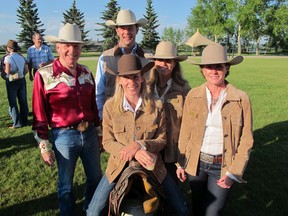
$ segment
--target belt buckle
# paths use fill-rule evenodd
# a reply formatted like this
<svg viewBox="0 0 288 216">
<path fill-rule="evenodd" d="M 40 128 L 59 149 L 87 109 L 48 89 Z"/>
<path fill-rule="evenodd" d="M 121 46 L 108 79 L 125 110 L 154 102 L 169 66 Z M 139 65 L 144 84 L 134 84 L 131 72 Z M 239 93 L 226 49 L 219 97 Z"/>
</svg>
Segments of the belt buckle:
<svg viewBox="0 0 288 216">
<path fill-rule="evenodd" d="M 85 121 L 83 121 L 79 123 L 77 127 L 77 131 L 82 132 L 86 131 L 89 126 L 89 122 Z"/>
<path fill-rule="evenodd" d="M 212 164 L 213 164 L 213 162 L 214 156 L 205 154 L 204 153 L 200 153 L 200 160 L 207 163 Z"/>
</svg>

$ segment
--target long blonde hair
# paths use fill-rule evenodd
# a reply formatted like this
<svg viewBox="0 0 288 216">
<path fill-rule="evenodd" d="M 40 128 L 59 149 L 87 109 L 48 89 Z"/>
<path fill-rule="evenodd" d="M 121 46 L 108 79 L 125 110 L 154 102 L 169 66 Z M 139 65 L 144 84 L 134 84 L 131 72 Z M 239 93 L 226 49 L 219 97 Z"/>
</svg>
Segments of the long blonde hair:
<svg viewBox="0 0 288 216">
<path fill-rule="evenodd" d="M 123 105 L 124 91 L 124 90 L 121 84 L 120 83 L 120 78 L 121 77 L 117 76 L 116 81 L 115 92 L 113 97 L 114 99 L 114 108 L 115 112 L 120 114 L 124 113 Z M 142 99 L 142 103 L 144 108 L 144 111 L 150 114 L 150 113 L 154 112 L 155 106 L 155 104 L 150 95 L 148 95 L 147 91 L 145 78 L 141 75 L 144 78 L 142 83 L 141 84 L 140 94 Z"/>
</svg>

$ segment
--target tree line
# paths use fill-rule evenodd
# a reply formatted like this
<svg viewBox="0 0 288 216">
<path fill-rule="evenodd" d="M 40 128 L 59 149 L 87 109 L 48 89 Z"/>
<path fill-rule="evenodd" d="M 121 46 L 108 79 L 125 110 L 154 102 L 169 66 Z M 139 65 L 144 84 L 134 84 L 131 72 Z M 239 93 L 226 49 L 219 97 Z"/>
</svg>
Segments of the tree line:
<svg viewBox="0 0 288 216">
<path fill-rule="evenodd" d="M 158 16 L 154 9 L 152 0 L 147 0 L 144 17 L 149 21 L 141 30 L 143 35 L 140 45 L 147 50 L 155 50 L 156 46 L 160 40 L 165 40 L 170 41 L 178 45 L 183 45 L 199 28 L 203 35 L 212 40 L 237 50 L 239 54 L 252 44 L 255 44 L 255 52 L 257 56 L 260 52 L 260 43 L 264 41 L 265 47 L 275 49 L 275 52 L 282 50 L 288 49 L 288 0 L 197 0 L 196 6 L 192 8 L 187 20 L 187 24 L 185 29 L 177 29 L 170 27 L 165 27 L 160 38 L 157 28 L 159 27 Z M 34 0 L 19 0 L 19 7 L 17 10 L 18 23 L 21 30 L 16 39 L 26 48 L 32 45 L 32 36 L 34 32 L 38 32 L 45 36 L 45 31 L 38 15 L 38 9 Z M 101 28 L 95 29 L 96 35 L 102 37 L 101 42 L 103 50 L 113 47 L 118 41 L 117 35 L 114 29 L 110 28 L 105 25 L 105 21 L 110 19 L 116 21 L 118 11 L 120 10 L 117 0 L 110 0 L 107 4 L 105 9 L 101 14 L 100 18 L 104 21 L 96 24 Z M 84 13 L 79 10 L 76 5 L 76 0 L 73 0 L 71 7 L 64 12 L 62 23 L 76 23 L 81 28 L 83 40 L 89 40 L 88 35 L 89 31 L 85 31 L 85 24 Z"/>
</svg>

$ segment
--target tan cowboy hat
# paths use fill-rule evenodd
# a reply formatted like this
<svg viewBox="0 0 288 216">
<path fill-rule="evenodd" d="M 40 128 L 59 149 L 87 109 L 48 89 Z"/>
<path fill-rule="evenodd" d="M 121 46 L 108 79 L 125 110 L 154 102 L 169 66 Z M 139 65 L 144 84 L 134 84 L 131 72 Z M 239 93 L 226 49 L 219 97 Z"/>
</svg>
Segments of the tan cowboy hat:
<svg viewBox="0 0 288 216">
<path fill-rule="evenodd" d="M 175 46 L 172 42 L 166 41 L 162 41 L 157 45 L 155 55 L 148 53 L 145 54 L 145 57 L 149 59 L 171 59 L 179 61 L 179 62 L 182 61 L 186 60 L 189 57 L 187 56 L 181 55 L 183 56 L 177 56 L 177 51 L 176 44 Z"/>
<path fill-rule="evenodd" d="M 117 17 L 116 23 L 112 20 L 107 20 L 105 24 L 109 27 L 124 26 L 129 25 L 133 25 L 137 24 L 140 28 L 141 27 L 147 24 L 147 20 L 144 18 L 142 18 L 137 21 L 136 22 L 136 17 L 134 13 L 131 10 L 127 9 L 121 9 L 118 14 Z"/>
<path fill-rule="evenodd" d="M 140 72 L 142 75 L 146 72 L 150 70 L 154 65 L 154 62 L 148 62 L 143 68 L 141 62 L 141 61 L 137 55 L 131 54 L 125 54 L 121 56 L 118 62 L 118 71 L 116 72 L 111 69 L 107 67 L 106 69 L 109 73 L 120 76 L 136 74 Z"/>
<path fill-rule="evenodd" d="M 225 47 L 217 43 L 213 43 L 215 44 L 210 44 L 206 47 L 204 49 L 202 53 L 201 63 L 191 62 L 191 64 L 198 65 L 202 65 L 221 64 L 223 63 L 231 65 L 236 65 L 242 62 L 243 60 L 243 56 L 238 56 L 229 61 L 227 56 L 227 52 L 225 48 Z"/>
<path fill-rule="evenodd" d="M 82 41 L 81 32 L 81 31 L 78 25 L 74 24 L 66 23 L 59 31 L 58 37 L 51 35 L 46 36 L 45 39 L 47 42 L 54 43 L 69 43 L 86 44 L 90 42 L 88 41 Z"/>
<path fill-rule="evenodd" d="M 20 50 L 21 50 L 21 49 L 18 44 L 17 41 L 13 40 L 8 40 L 6 46 L 6 50 L 8 46 L 9 48 L 14 49 L 12 50 L 16 52 Z"/>
</svg>

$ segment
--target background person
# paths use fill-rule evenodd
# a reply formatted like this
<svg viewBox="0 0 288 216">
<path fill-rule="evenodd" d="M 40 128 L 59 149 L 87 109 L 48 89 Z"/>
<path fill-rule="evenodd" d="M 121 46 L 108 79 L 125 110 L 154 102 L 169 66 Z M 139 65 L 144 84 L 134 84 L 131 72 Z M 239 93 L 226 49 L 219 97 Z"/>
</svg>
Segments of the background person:
<svg viewBox="0 0 288 216">
<path fill-rule="evenodd" d="M 204 49 L 202 55 L 201 63 L 192 63 L 200 66 L 201 72 L 206 80 L 204 84 L 199 87 L 192 89 L 188 94 L 185 102 L 179 140 L 179 148 L 180 152 L 179 163 L 179 167 L 177 171 L 178 178 L 182 181 L 186 180 L 185 171 L 189 182 L 192 193 L 193 215 L 221 215 L 229 193 L 234 182 L 235 181 L 240 183 L 245 182 L 242 177 L 249 159 L 251 149 L 253 145 L 252 122 L 252 111 L 249 97 L 246 93 L 236 88 L 225 79 L 229 74 L 230 66 L 239 64 L 243 61 L 243 56 L 238 56 L 229 61 L 227 57 L 227 53 L 225 48 L 219 44 L 211 44 Z"/>
<path fill-rule="evenodd" d="M 40 33 L 37 32 L 33 34 L 32 39 L 34 43 L 35 44 L 30 47 L 29 47 L 27 51 L 26 60 L 28 64 L 29 70 L 29 79 L 32 81 L 35 74 L 38 69 L 53 62 L 54 58 L 53 54 L 49 46 L 43 44 L 43 39 Z"/>
<path fill-rule="evenodd" d="M 131 160 L 135 159 L 145 168 L 149 167 L 153 160 L 150 154 L 157 154 L 157 159 L 155 168 L 152 172 L 165 189 L 169 188 L 167 192 L 168 201 L 172 208 L 176 213 L 173 215 L 187 215 L 188 208 L 178 189 L 177 185 L 166 171 L 165 166 L 159 153 L 164 147 L 166 143 L 166 131 L 165 114 L 147 94 L 144 73 L 148 71 L 153 67 L 154 63 L 150 62 L 142 67 L 140 60 L 136 55 L 130 54 L 121 57 L 118 63 L 118 75 L 116 81 L 116 88 L 114 96 L 105 103 L 103 115 L 103 145 L 105 149 L 110 155 L 106 171 L 101 180 L 96 190 L 87 212 L 87 216 L 98 215 L 108 215 L 105 211 L 110 192 L 114 187 L 119 176 Z"/>
<path fill-rule="evenodd" d="M 124 54 L 136 54 L 140 59 L 143 65 L 149 61 L 144 57 L 144 51 L 136 42 L 136 36 L 138 33 L 140 27 L 144 26 L 147 22 L 147 20 L 143 18 L 136 20 L 135 14 L 131 10 L 127 9 L 127 10 L 122 9 L 118 12 L 116 23 L 110 19 L 105 22 L 108 27 L 114 28 L 119 38 L 119 43 L 114 47 L 103 52 L 103 53 L 99 58 L 96 71 L 96 75 L 95 79 L 96 83 L 96 100 L 100 118 L 102 121 L 102 116 L 103 108 L 105 101 L 109 98 L 113 96 L 115 89 L 115 82 L 116 76 L 107 72 L 106 69 L 107 67 L 113 69 L 113 71 L 118 71 L 117 68 L 119 58 Z"/>
<path fill-rule="evenodd" d="M 191 88 L 188 83 L 183 77 L 181 67 L 179 62 L 186 60 L 188 56 L 177 56 L 177 48 L 172 42 L 162 41 L 157 45 L 155 55 L 144 55 L 149 59 L 154 60 L 155 64 L 151 71 L 147 84 L 149 87 L 149 92 L 153 95 L 154 99 L 162 101 L 166 116 L 166 137 L 167 143 L 162 155 L 167 170 L 175 180 L 177 183 L 178 181 L 175 163 L 177 162 L 178 154 L 178 141 L 182 118 L 183 107 L 185 98 Z"/>
<path fill-rule="evenodd" d="M 52 64 L 46 66 L 39 69 L 35 75 L 32 104 L 33 110 L 33 132 L 41 150 L 41 154 L 44 161 L 48 166 L 53 166 L 55 161 L 54 152 L 55 152 L 58 170 L 58 194 L 60 211 L 61 215 L 72 216 L 76 214 L 75 198 L 73 192 L 73 178 L 77 160 L 80 156 L 83 165 L 86 177 L 86 186 L 84 206 L 85 211 L 102 176 L 101 170 L 99 149 L 101 136 L 101 130 L 95 98 L 95 85 L 93 76 L 90 70 L 85 66 L 77 63 L 81 53 L 81 46 L 87 42 L 82 41 L 80 28 L 76 25 L 67 23 L 59 31 L 59 36 L 47 36 L 46 40 L 52 43 L 56 43 L 56 49 L 60 57 L 55 59 Z M 53 147 L 48 140 L 48 125 L 50 126 L 52 134 Z"/>
<path fill-rule="evenodd" d="M 6 47 L 7 54 L 4 60 L 6 77 L 6 86 L 7 94 L 9 105 L 9 113 L 13 121 L 13 125 L 8 128 L 15 129 L 27 125 L 29 111 L 27 99 L 27 92 L 26 81 L 25 76 L 28 71 L 27 65 L 23 56 L 17 53 L 20 49 L 16 40 L 8 40 Z M 15 74 L 17 77 L 14 78 Z M 18 99 L 18 104 L 16 103 Z M 19 108 L 17 107 L 19 103 Z"/>
</svg>

